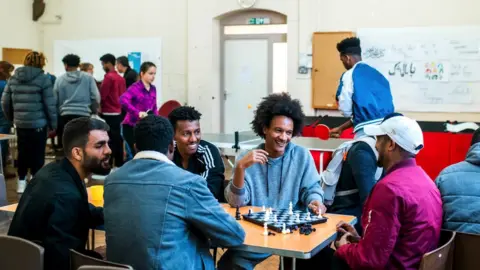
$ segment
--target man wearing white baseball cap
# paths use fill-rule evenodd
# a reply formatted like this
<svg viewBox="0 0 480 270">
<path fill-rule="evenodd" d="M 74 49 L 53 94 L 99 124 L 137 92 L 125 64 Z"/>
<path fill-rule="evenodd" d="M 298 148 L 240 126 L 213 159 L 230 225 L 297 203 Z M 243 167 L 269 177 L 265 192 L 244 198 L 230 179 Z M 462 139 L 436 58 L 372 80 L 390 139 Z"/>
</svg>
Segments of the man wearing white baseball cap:
<svg viewBox="0 0 480 270">
<path fill-rule="evenodd" d="M 422 131 L 417 122 L 398 113 L 387 116 L 379 125 L 364 127 L 365 134 L 377 137 L 376 148 L 379 154 L 377 165 L 384 168 L 385 175 L 373 188 L 369 197 L 366 202 L 362 216 L 363 238 L 359 235 L 351 225 L 343 223 L 336 225 L 339 233 L 344 235 L 335 243 L 337 248 L 335 255 L 342 264 L 347 264 L 349 269 L 418 269 L 422 256 L 437 247 L 442 223 L 442 203 L 439 191 L 432 180 L 415 161 L 415 156 L 423 147 L 423 136 Z"/>
</svg>

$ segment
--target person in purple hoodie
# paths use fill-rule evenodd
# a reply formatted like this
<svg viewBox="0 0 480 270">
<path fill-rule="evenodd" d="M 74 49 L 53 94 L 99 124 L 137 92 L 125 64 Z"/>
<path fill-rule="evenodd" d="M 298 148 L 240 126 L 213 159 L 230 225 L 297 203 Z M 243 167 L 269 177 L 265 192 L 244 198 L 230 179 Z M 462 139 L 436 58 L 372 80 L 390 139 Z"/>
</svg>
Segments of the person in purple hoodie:
<svg viewBox="0 0 480 270">
<path fill-rule="evenodd" d="M 134 144 L 134 128 L 137 122 L 149 114 L 153 114 L 158 115 L 156 96 L 156 87 L 152 84 L 155 78 L 156 72 L 156 65 L 151 62 L 145 62 L 141 65 L 140 72 L 140 80 L 132 84 L 120 98 L 120 102 L 123 109 L 126 113 L 126 115 L 122 123 L 123 125 L 123 136 L 133 155 L 135 153 Z"/>
</svg>

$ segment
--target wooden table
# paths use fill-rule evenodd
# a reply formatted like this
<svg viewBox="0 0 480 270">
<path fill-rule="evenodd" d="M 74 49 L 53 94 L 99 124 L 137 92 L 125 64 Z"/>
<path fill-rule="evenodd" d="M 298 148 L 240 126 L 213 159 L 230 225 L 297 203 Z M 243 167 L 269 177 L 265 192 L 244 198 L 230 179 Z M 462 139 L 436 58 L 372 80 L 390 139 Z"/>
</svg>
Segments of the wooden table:
<svg viewBox="0 0 480 270">
<path fill-rule="evenodd" d="M 353 216 L 330 214 L 323 215 L 329 219 L 323 224 L 312 225 L 317 230 L 308 236 L 301 234 L 297 231 L 291 234 L 284 234 L 275 232 L 276 236 L 263 236 L 263 227 L 247 221 L 242 220 L 238 221 L 246 232 L 246 237 L 242 246 L 234 248 L 236 250 L 241 250 L 259 253 L 267 253 L 281 256 L 283 263 L 283 257 L 291 257 L 293 260 L 293 265 L 295 265 L 295 259 L 310 259 L 321 250 L 331 244 L 336 238 L 336 224 L 342 221 L 355 225 L 358 220 Z M 240 207 L 241 214 L 247 214 L 250 208 L 255 212 L 262 211 L 260 207 Z M 223 207 L 230 215 L 235 216 L 236 209 L 226 204 L 222 204 Z"/>
<path fill-rule="evenodd" d="M 312 226 L 317 230 L 307 236 L 299 233 L 299 231 L 289 234 L 283 234 L 275 232 L 276 236 L 263 236 L 263 227 L 247 221 L 241 220 L 238 221 L 245 231 L 246 235 L 243 245 L 233 249 L 260 253 L 265 253 L 277 255 L 281 256 L 281 264 L 283 267 L 283 257 L 292 257 L 294 266 L 296 258 L 303 259 L 310 259 L 321 250 L 331 244 L 336 239 L 336 224 L 342 221 L 355 225 L 358 220 L 353 216 L 330 214 L 323 215 L 328 218 L 327 222 Z M 0 208 L 0 212 L 7 213 L 14 213 L 17 207 L 17 203 Z M 247 214 L 249 209 L 256 211 L 261 211 L 260 207 L 247 207 L 240 207 L 241 214 Z M 231 207 L 227 204 L 222 204 L 225 211 L 231 215 L 235 216 L 236 209 Z M 92 243 L 94 243 L 94 239 L 92 236 Z"/>
</svg>

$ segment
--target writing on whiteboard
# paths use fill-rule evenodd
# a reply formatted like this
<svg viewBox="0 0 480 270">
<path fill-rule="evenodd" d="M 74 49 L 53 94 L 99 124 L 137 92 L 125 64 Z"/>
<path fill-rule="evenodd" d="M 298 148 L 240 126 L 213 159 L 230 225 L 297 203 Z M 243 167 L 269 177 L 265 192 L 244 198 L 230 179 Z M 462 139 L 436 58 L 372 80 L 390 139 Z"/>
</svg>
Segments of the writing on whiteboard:
<svg viewBox="0 0 480 270">
<path fill-rule="evenodd" d="M 400 62 L 396 62 L 393 66 L 392 69 L 389 70 L 388 73 L 390 76 L 394 76 L 399 75 L 397 76 L 403 77 L 406 75 L 411 77 L 412 76 L 415 74 L 416 70 L 415 64 L 411 62 L 407 62 L 399 61 Z"/>
</svg>

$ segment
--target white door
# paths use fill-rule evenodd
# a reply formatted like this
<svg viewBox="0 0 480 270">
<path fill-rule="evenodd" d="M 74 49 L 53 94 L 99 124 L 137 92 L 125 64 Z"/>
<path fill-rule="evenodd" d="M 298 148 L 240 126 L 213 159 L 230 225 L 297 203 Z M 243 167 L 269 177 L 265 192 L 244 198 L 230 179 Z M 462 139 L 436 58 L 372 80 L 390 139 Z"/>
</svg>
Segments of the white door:
<svg viewBox="0 0 480 270">
<path fill-rule="evenodd" d="M 268 68 L 268 40 L 255 40 L 250 39 L 246 40 L 225 40 L 224 67 L 224 133 L 230 133 L 237 131 L 242 131 L 251 130 L 250 123 L 253 119 L 253 112 L 262 98 L 268 95 L 268 79 L 269 75 Z"/>
</svg>

